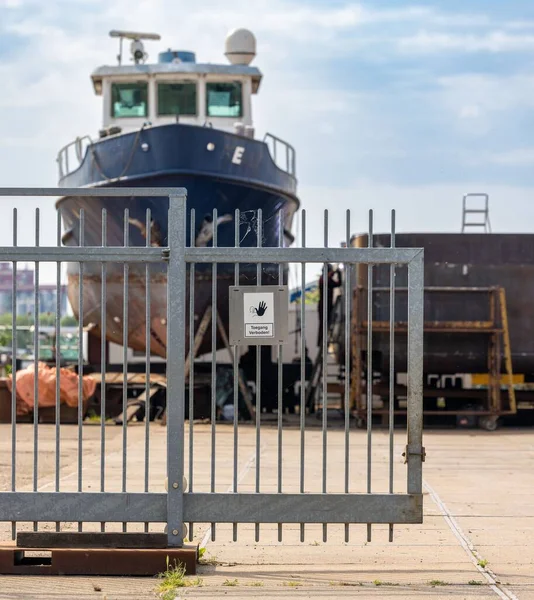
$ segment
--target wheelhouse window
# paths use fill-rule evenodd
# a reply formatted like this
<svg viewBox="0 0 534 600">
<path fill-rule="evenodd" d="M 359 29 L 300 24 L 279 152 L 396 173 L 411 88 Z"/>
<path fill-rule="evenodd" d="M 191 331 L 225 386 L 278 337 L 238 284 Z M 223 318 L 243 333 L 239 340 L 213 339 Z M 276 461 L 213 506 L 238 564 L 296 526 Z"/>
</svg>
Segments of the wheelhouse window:
<svg viewBox="0 0 534 600">
<path fill-rule="evenodd" d="M 158 83 L 158 116 L 172 116 L 176 115 L 193 116 L 197 115 L 197 87 L 195 83 Z"/>
<path fill-rule="evenodd" d="M 111 109 L 112 117 L 117 118 L 125 118 L 146 117 L 148 113 L 148 84 L 145 82 L 132 82 L 128 83 L 112 83 L 111 89 L 112 101 Z"/>
<path fill-rule="evenodd" d="M 242 86 L 240 82 L 208 82 L 206 86 L 207 116 L 214 117 L 238 117 L 242 116 Z"/>
</svg>

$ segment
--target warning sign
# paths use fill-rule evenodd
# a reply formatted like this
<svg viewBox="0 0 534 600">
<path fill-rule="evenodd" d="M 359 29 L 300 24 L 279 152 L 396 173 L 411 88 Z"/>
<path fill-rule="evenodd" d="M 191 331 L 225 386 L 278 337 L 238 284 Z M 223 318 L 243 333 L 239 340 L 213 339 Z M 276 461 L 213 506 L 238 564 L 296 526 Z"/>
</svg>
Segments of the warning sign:
<svg viewBox="0 0 534 600">
<path fill-rule="evenodd" d="M 274 324 L 270 323 L 261 324 L 249 323 L 245 323 L 245 337 L 274 337 Z"/>
<path fill-rule="evenodd" d="M 230 345 L 274 345 L 286 343 L 288 335 L 288 291 L 287 286 L 242 286 L 230 288 L 229 306 L 230 322 Z"/>
<path fill-rule="evenodd" d="M 274 337 L 274 294 L 271 292 L 265 293 L 244 293 L 243 298 L 245 333 L 245 337 Z"/>
</svg>

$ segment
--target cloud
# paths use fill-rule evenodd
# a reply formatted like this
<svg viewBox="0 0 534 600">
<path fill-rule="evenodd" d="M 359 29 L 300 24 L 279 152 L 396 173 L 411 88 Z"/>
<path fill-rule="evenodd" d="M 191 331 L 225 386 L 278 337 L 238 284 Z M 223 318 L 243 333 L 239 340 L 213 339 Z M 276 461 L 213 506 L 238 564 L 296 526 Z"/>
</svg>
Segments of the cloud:
<svg viewBox="0 0 534 600">
<path fill-rule="evenodd" d="M 526 148 L 524 120 L 534 108 L 534 73 L 530 63 L 534 33 L 517 9 L 510 8 L 508 16 L 493 14 L 489 4 L 478 13 L 453 10 L 443 1 L 440 8 L 409 2 L 390 2 L 388 7 L 370 1 L 341 3 L 298 0 L 237 0 L 224 6 L 217 0 L 207 0 L 189 5 L 183 0 L 16 0 L 1 0 L 0 44 L 15 39 L 9 58 L 0 62 L 0 107 L 5 118 L 0 121 L 0 179 L 6 184 L 53 185 L 56 179 L 55 155 L 60 146 L 87 132 L 96 135 L 101 121 L 101 99 L 94 96 L 88 74 L 99 64 L 114 64 L 118 44 L 106 35 L 111 28 L 161 32 L 163 45 L 195 50 L 200 62 L 224 62 L 224 38 L 228 30 L 240 26 L 252 28 L 259 42 L 256 63 L 265 75 L 258 97 L 254 97 L 255 125 L 259 137 L 268 129 L 296 146 L 300 191 L 304 204 L 320 211 L 325 205 L 397 208 L 414 227 L 456 227 L 457 216 L 450 204 L 475 182 L 496 185 L 517 181 L 517 169 L 510 157 L 517 148 Z M 525 188 L 510 186 L 515 198 L 526 198 L 526 186 L 534 177 L 526 168 L 521 173 Z M 150 42 L 145 45 L 152 61 L 162 45 Z M 356 174 L 367 179 L 353 183 Z"/>
<path fill-rule="evenodd" d="M 529 167 L 534 166 L 534 147 L 529 147 L 525 148 L 520 148 L 491 155 L 489 161 L 498 165 L 503 165 L 517 167 Z"/>
<path fill-rule="evenodd" d="M 461 107 L 459 114 L 460 118 L 465 119 L 475 119 L 479 117 L 481 113 L 480 106 L 475 104 L 473 105 L 466 105 Z"/>
<path fill-rule="evenodd" d="M 436 82 L 438 87 L 441 91 L 444 104 L 460 116 L 465 117 L 466 107 L 471 107 L 472 112 L 476 110 L 476 117 L 492 112 L 501 112 L 521 108 L 534 109 L 534 73 L 519 73 L 508 75 L 491 75 L 480 73 L 463 74 L 439 77 Z"/>
<path fill-rule="evenodd" d="M 71 52 L 55 54 L 58 61 L 73 61 L 86 54 L 88 47 L 98 53 L 110 44 L 87 45 L 87 33 L 93 40 L 97 30 L 102 34 L 115 22 L 123 28 L 138 28 L 141 22 L 145 29 L 158 29 L 166 39 L 179 39 L 207 50 L 211 59 L 215 38 L 213 34 L 238 25 L 250 27 L 260 35 L 294 44 L 312 42 L 307 51 L 312 54 L 318 51 L 318 44 L 326 44 L 319 52 L 339 51 L 343 48 L 371 46 L 395 42 L 402 48 L 413 52 L 433 48 L 455 48 L 463 37 L 448 39 L 447 35 L 424 29 L 414 35 L 398 38 L 398 27 L 448 28 L 455 29 L 488 27 L 493 22 L 487 14 L 458 13 L 420 5 L 409 5 L 378 8 L 369 2 L 347 3 L 343 5 L 316 4 L 308 5 L 303 1 L 269 0 L 236 0 L 230 5 L 221 6 L 216 0 L 205 0 L 194 8 L 189 8 L 184 21 L 184 3 L 164 0 L 139 0 L 133 3 L 128 0 L 115 0 L 111 3 L 101 0 L 49 0 L 45 3 L 37 0 L 10 0 L 13 4 L 12 16 L 6 27 L 7 31 L 29 37 L 34 41 L 48 37 L 51 52 L 69 41 Z M 500 33 L 495 33 L 497 39 L 488 41 L 489 46 L 525 43 L 510 33 L 505 40 L 498 40 Z M 67 30 L 61 26 L 61 21 L 73 14 L 75 9 L 79 14 L 77 27 Z"/>
<path fill-rule="evenodd" d="M 323 241 L 323 213 L 315 207 L 335 207 L 329 211 L 329 237 L 333 246 L 344 240 L 346 209 L 351 211 L 351 233 L 362 233 L 367 231 L 369 209 L 373 209 L 376 233 L 389 231 L 391 210 L 396 209 L 396 226 L 398 232 L 460 232 L 462 204 L 462 196 L 468 192 L 484 192 L 489 194 L 490 218 L 494 232 L 532 232 L 532 222 L 534 218 L 533 190 L 528 186 L 489 184 L 484 181 L 460 180 L 454 183 L 435 185 L 392 185 L 361 179 L 341 188 L 312 186 L 302 186 L 303 207 L 307 209 L 307 242 L 309 246 L 321 246 Z M 522 219 L 517 219 L 518 212 L 522 212 Z"/>
<path fill-rule="evenodd" d="M 504 23 L 504 27 L 511 30 L 534 29 L 534 20 L 515 20 Z"/>
<path fill-rule="evenodd" d="M 413 35 L 400 38 L 398 42 L 399 49 L 408 53 L 415 53 L 426 54 L 448 52 L 474 53 L 479 52 L 499 53 L 510 52 L 525 52 L 534 50 L 534 35 L 516 35 L 500 31 L 494 31 L 477 35 L 473 34 L 446 33 L 422 30 Z"/>
</svg>

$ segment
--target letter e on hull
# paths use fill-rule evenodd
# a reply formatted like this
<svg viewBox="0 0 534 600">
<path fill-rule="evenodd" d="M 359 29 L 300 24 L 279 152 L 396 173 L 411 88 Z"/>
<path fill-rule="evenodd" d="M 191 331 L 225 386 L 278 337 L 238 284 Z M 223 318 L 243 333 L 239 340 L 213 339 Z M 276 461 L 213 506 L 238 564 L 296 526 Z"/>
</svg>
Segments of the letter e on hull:
<svg viewBox="0 0 534 600">
<path fill-rule="evenodd" d="M 232 160 L 232 163 L 237 164 L 241 164 L 243 155 L 244 155 L 245 149 L 244 147 L 238 146 L 235 149 Z"/>
</svg>

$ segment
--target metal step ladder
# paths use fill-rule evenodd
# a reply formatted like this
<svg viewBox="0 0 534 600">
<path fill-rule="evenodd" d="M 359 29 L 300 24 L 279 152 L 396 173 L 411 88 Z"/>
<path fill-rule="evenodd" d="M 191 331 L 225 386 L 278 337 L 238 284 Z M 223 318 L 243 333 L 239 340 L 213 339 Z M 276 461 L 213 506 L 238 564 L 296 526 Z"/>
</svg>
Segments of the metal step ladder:
<svg viewBox="0 0 534 600">
<path fill-rule="evenodd" d="M 484 233 L 491 233 L 491 228 L 489 216 L 489 195 L 485 193 L 468 193 L 463 196 L 462 213 L 462 232 L 463 234 L 467 228 L 483 228 Z M 484 199 L 483 200 L 481 205 L 480 198 Z"/>
<path fill-rule="evenodd" d="M 344 397 L 344 369 L 335 361 L 333 353 L 330 350 L 332 344 L 336 343 L 334 336 L 335 329 L 342 317 L 342 295 L 339 295 L 335 300 L 332 312 L 332 318 L 328 324 L 326 349 L 327 347 L 326 368 L 327 409 L 334 399 L 338 400 L 335 404 L 343 407 Z M 322 392 L 323 368 L 323 345 L 319 349 L 312 368 L 312 373 L 308 385 L 306 396 L 306 405 L 309 411 L 312 413 L 317 405 Z"/>
</svg>

